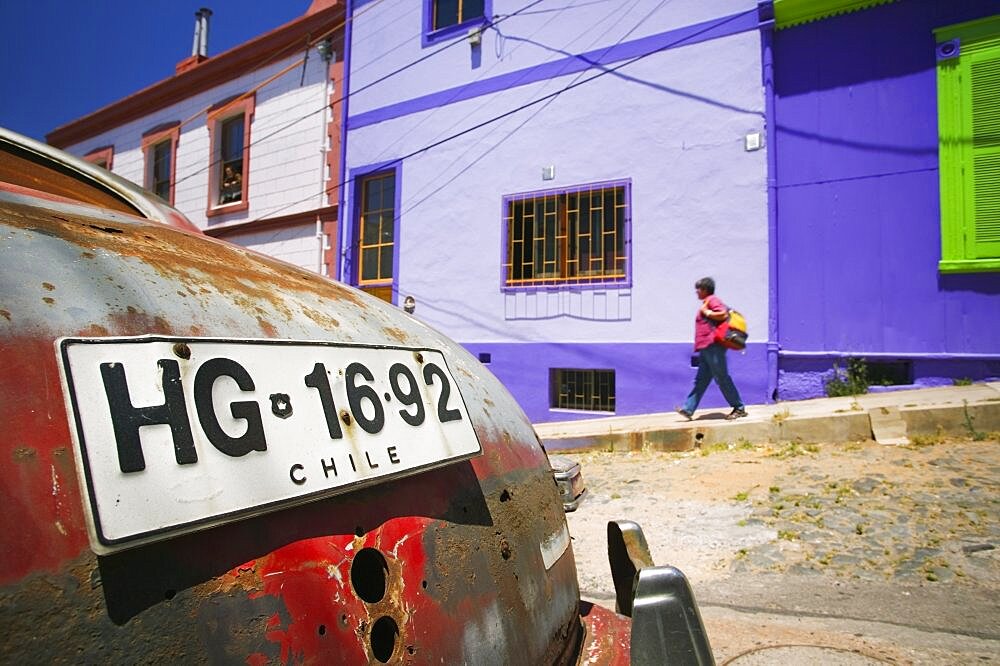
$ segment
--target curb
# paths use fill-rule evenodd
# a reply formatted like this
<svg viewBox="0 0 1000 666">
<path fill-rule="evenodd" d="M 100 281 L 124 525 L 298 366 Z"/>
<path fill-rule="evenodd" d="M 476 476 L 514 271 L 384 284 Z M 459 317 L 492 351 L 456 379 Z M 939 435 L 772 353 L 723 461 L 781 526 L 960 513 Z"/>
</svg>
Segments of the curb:
<svg viewBox="0 0 1000 666">
<path fill-rule="evenodd" d="M 684 451 L 715 444 L 736 442 L 740 440 L 781 442 L 794 440 L 839 443 L 874 439 L 871 412 L 878 410 L 888 413 L 886 408 L 877 406 L 870 409 L 839 410 L 833 413 L 804 416 L 791 415 L 788 410 L 776 412 L 768 419 L 742 419 L 734 422 L 708 418 L 702 421 L 671 423 L 649 428 L 638 425 L 614 430 L 606 426 L 601 433 L 601 419 L 592 421 L 591 433 L 584 433 L 539 435 L 546 450 L 553 452 L 598 450 L 612 452 L 639 451 Z M 974 403 L 908 406 L 897 408 L 904 425 L 909 438 L 953 436 L 985 437 L 987 433 L 1000 431 L 1000 401 L 989 400 Z"/>
</svg>

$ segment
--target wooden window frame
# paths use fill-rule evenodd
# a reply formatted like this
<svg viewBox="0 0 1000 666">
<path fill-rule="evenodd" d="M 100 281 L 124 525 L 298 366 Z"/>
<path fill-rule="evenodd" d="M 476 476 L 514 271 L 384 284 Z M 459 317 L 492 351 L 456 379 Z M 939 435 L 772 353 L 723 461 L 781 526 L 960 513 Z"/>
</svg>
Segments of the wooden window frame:
<svg viewBox="0 0 1000 666">
<path fill-rule="evenodd" d="M 255 107 L 255 93 L 238 96 L 217 105 L 208 111 L 207 122 L 210 137 L 208 202 L 206 216 L 211 217 L 246 211 L 249 207 L 249 185 L 251 130 Z M 222 204 L 218 203 L 221 184 L 220 171 L 222 167 L 221 158 L 221 128 L 224 122 L 243 115 L 243 140 L 241 182 L 241 199 L 236 202 Z"/>
<path fill-rule="evenodd" d="M 631 286 L 631 180 L 625 179 L 504 196 L 502 206 L 503 242 L 501 284 L 504 291 L 573 286 Z M 596 196 L 598 192 L 602 198 L 610 195 L 616 198 L 610 203 L 616 216 L 613 232 L 602 231 L 599 239 L 584 229 L 583 209 L 573 207 L 571 201 L 575 196 L 578 204 L 583 195 Z M 522 216 L 521 227 L 525 227 L 524 220 L 527 216 L 536 227 L 540 223 L 545 230 L 552 229 L 553 233 L 532 234 L 530 244 L 523 232 L 519 241 L 516 232 L 517 222 L 515 211 L 518 204 L 531 203 L 537 207 L 539 201 L 543 207 L 541 221 L 534 214 Z M 542 243 L 543 253 L 552 246 L 553 257 L 549 261 L 543 256 L 541 273 L 534 270 L 538 243 Z M 614 254 L 608 260 L 605 243 L 609 235 L 613 238 Z M 524 258 L 531 253 L 531 276 L 524 277 L 524 273 L 529 265 Z M 590 248 L 588 265 L 582 266 L 583 250 Z M 620 204 L 617 195 L 619 189 L 621 193 Z"/>
<path fill-rule="evenodd" d="M 935 30 L 939 60 L 937 68 L 941 223 L 941 258 L 938 271 L 945 273 L 1000 272 L 1000 133 L 996 129 L 1000 119 L 1000 77 L 994 77 L 983 86 L 981 96 L 974 95 L 977 78 L 973 74 L 973 65 L 988 60 L 1000 60 L 1000 17 L 993 17 L 946 27 Z"/>
<path fill-rule="evenodd" d="M 180 122 L 176 121 L 164 125 L 160 125 L 142 135 L 141 146 L 144 164 L 143 168 L 144 174 L 143 186 L 147 190 L 154 193 L 153 171 L 155 152 L 156 148 L 165 143 L 169 142 L 170 165 L 168 196 L 164 200 L 172 206 L 174 206 L 176 174 L 176 154 L 180 136 Z"/>
<path fill-rule="evenodd" d="M 465 19 L 461 17 L 462 3 L 467 0 L 459 0 L 459 19 L 457 23 L 439 27 L 435 27 L 435 0 L 423 0 L 423 20 L 422 45 L 426 47 L 449 38 L 476 27 L 487 25 L 493 15 L 493 0 L 484 0 L 483 15 Z"/>
<path fill-rule="evenodd" d="M 398 165 L 365 169 L 354 176 L 354 235 L 353 248 L 354 264 L 350 275 L 352 283 L 359 288 L 391 303 L 395 303 L 396 295 L 396 283 L 399 259 L 398 254 L 400 193 L 400 170 Z M 392 249 L 391 274 L 387 277 L 380 274 L 375 278 L 363 278 L 364 265 L 363 254 L 368 245 L 364 244 L 364 225 L 366 215 L 370 213 L 365 207 L 366 185 L 377 179 L 387 179 L 392 181 L 394 189 L 392 201 L 393 229 L 391 242 L 377 242 L 371 246 L 380 248 L 380 253 L 387 245 Z"/>
<path fill-rule="evenodd" d="M 114 146 L 110 145 L 93 149 L 81 158 L 90 163 L 100 166 L 106 170 L 111 171 L 113 166 Z M 101 162 L 105 163 L 102 166 Z"/>
</svg>

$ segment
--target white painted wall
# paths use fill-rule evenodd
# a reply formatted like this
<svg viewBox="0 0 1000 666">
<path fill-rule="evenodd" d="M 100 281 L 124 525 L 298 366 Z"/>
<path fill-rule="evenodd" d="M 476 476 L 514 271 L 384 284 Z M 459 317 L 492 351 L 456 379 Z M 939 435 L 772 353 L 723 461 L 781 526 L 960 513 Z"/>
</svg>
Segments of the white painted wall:
<svg viewBox="0 0 1000 666">
<path fill-rule="evenodd" d="M 281 216 L 312 210 L 327 204 L 320 194 L 326 170 L 321 161 L 321 147 L 326 135 L 323 120 L 325 63 L 318 57 L 309 57 L 302 85 L 302 67 L 297 67 L 257 91 L 254 117 L 250 131 L 249 210 L 210 218 L 205 215 L 208 204 L 210 145 L 204 110 L 227 98 L 256 86 L 302 56 L 298 54 L 159 110 L 66 149 L 73 154 L 82 155 L 96 147 L 114 145 L 113 172 L 141 185 L 144 179 L 144 160 L 141 148 L 142 134 L 166 122 L 191 120 L 182 126 L 176 155 L 175 206 L 200 227 Z M 311 227 L 307 233 L 292 231 L 280 234 L 280 243 L 274 243 L 273 232 L 255 233 L 239 237 L 239 243 L 315 271 L 318 242 Z"/>
</svg>

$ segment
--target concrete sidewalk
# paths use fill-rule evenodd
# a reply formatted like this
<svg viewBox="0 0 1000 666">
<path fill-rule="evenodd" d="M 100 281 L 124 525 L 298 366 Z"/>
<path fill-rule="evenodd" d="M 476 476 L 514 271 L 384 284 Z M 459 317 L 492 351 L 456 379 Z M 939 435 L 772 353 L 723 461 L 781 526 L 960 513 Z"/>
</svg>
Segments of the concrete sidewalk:
<svg viewBox="0 0 1000 666">
<path fill-rule="evenodd" d="M 960 386 L 875 392 L 857 396 L 817 399 L 747 406 L 748 417 L 732 421 L 724 420 L 730 408 L 700 409 L 691 422 L 674 412 L 534 424 L 535 429 L 548 451 L 587 450 L 623 451 L 650 450 L 681 451 L 723 442 L 752 441 L 784 441 L 837 442 L 873 439 L 886 444 L 907 444 L 914 437 L 970 435 L 1000 431 L 1000 381 Z"/>
</svg>

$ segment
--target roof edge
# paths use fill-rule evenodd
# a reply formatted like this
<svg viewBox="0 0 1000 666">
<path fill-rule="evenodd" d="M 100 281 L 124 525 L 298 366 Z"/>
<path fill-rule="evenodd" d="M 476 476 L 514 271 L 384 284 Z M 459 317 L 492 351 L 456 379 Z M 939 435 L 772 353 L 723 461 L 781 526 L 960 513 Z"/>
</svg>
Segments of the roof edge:
<svg viewBox="0 0 1000 666">
<path fill-rule="evenodd" d="M 344 3 L 336 1 L 329 6 L 304 15 L 207 60 L 191 68 L 173 75 L 77 119 L 56 128 L 46 135 L 46 142 L 55 147 L 64 148 L 85 141 L 108 130 L 149 114 L 158 109 L 178 102 L 215 87 L 240 75 L 254 71 L 305 46 L 305 39 L 313 40 L 324 32 L 335 27 L 337 20 L 344 19 Z"/>
<path fill-rule="evenodd" d="M 855 12 L 879 5 L 895 2 L 895 0 L 774 0 L 774 11 L 777 29 L 782 29 L 828 18 L 833 16 Z"/>
</svg>

